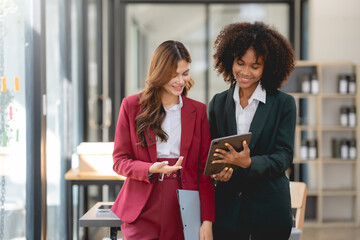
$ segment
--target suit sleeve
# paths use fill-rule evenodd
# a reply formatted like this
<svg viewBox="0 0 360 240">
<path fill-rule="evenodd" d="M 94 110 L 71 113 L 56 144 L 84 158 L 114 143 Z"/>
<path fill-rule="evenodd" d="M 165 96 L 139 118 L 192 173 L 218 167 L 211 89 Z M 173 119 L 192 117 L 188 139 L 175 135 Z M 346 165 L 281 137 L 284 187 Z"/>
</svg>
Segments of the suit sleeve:
<svg viewBox="0 0 360 240">
<path fill-rule="evenodd" d="M 289 96 L 285 101 L 283 108 L 282 108 L 278 130 L 274 133 L 275 135 L 275 143 L 273 149 L 270 154 L 267 155 L 251 156 L 252 162 L 247 175 L 247 178 L 268 179 L 273 179 L 278 177 L 283 174 L 290 166 L 293 160 L 294 148 L 294 142 L 296 119 L 296 106 L 293 97 Z"/>
<path fill-rule="evenodd" d="M 132 179 L 149 182 L 150 183 L 148 176 L 148 169 L 153 163 L 134 159 L 134 155 L 133 148 L 136 143 L 135 137 L 131 135 L 131 131 L 136 131 L 130 127 L 130 122 L 134 122 L 136 116 L 129 116 L 129 110 L 130 106 L 126 97 L 123 101 L 121 106 L 117 124 L 114 141 L 113 162 L 113 170 L 118 174 Z"/>
<path fill-rule="evenodd" d="M 220 135 L 218 131 L 216 117 L 215 113 L 215 109 L 216 95 L 215 95 L 211 101 L 210 101 L 208 109 L 210 110 L 208 110 L 209 120 L 208 118 L 209 126 L 210 130 L 211 138 L 212 139 L 220 137 Z"/>
<path fill-rule="evenodd" d="M 204 171 L 206 163 L 208 153 L 211 139 L 210 134 L 208 121 L 206 113 L 206 106 L 204 105 L 203 113 L 201 117 L 201 143 L 198 170 L 199 187 L 199 191 L 201 206 L 201 221 L 207 220 L 214 222 L 215 220 L 215 206 L 214 191 L 214 187 L 210 177 L 208 176 L 204 176 Z"/>
</svg>

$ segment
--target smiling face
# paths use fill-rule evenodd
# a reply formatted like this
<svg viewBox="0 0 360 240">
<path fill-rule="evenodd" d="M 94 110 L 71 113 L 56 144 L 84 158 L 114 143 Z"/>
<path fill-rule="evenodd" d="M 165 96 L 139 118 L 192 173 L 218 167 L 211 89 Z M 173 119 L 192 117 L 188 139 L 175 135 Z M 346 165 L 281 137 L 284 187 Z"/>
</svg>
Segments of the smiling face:
<svg viewBox="0 0 360 240">
<path fill-rule="evenodd" d="M 261 79 L 264 69 L 264 65 L 263 56 L 256 56 L 256 53 L 253 48 L 249 48 L 241 58 L 235 58 L 233 64 L 232 70 L 235 78 L 239 86 L 241 91 L 252 92 L 256 89 L 258 81 Z"/>
<path fill-rule="evenodd" d="M 171 77 L 170 81 L 163 86 L 163 97 L 172 98 L 178 97 L 182 93 L 186 83 L 191 80 L 190 79 L 190 63 L 182 59 L 178 63 L 176 72 L 172 78 Z"/>
</svg>

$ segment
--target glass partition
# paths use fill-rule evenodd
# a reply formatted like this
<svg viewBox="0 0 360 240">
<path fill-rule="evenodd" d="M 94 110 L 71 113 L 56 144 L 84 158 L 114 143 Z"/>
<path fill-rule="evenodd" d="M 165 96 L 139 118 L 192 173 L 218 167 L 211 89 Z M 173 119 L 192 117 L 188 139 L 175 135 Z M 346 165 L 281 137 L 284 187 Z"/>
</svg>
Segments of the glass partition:
<svg viewBox="0 0 360 240">
<path fill-rule="evenodd" d="M 213 44 L 218 34 L 225 25 L 236 22 L 248 22 L 261 21 L 274 27 L 287 38 L 290 39 L 290 9 L 289 4 L 283 3 L 270 3 L 258 4 L 243 3 L 239 4 L 211 4 L 209 11 L 209 42 L 210 40 L 208 52 L 210 52 L 209 57 L 210 66 L 209 73 L 209 102 L 213 95 L 229 88 L 229 85 L 224 82 L 222 77 L 217 75 L 213 68 L 214 63 L 213 58 Z"/>
<path fill-rule="evenodd" d="M 26 201 L 26 122 L 25 99 L 25 63 L 25 48 L 29 47 L 25 41 L 25 33 L 26 29 L 25 20 L 25 0 L 11 1 L 0 1 L 0 75 L 1 79 L 0 86 L 0 239 L 25 239 L 25 235 L 26 213 L 25 209 Z"/>
<path fill-rule="evenodd" d="M 125 60 L 125 68 L 126 96 L 138 93 L 144 89 L 147 70 L 149 64 L 153 53 L 156 47 L 165 40 L 177 40 L 183 42 L 190 52 L 193 61 L 191 65 L 191 73 L 195 82 L 193 89 L 189 93 L 189 97 L 193 98 L 199 101 L 206 103 L 211 99 L 214 94 L 219 92 L 228 88 L 228 87 L 216 73 L 213 69 L 213 44 L 217 35 L 225 24 L 241 21 L 262 21 L 277 28 L 284 36 L 290 38 L 290 7 L 289 3 L 269 3 L 255 4 L 251 3 L 225 4 L 140 4 L 135 4 L 127 3 L 126 7 Z"/>
<path fill-rule="evenodd" d="M 146 76 L 152 55 L 158 45 L 167 40 L 176 40 L 182 42 L 189 51 L 192 59 L 192 63 L 190 67 L 190 71 L 195 83 L 193 87 L 189 93 L 189 97 L 205 102 L 205 90 L 206 50 L 205 46 L 206 32 L 205 24 L 206 22 L 206 10 L 205 5 L 201 4 L 128 4 L 126 8 L 126 51 L 126 96 L 138 93 L 144 89 Z"/>
</svg>

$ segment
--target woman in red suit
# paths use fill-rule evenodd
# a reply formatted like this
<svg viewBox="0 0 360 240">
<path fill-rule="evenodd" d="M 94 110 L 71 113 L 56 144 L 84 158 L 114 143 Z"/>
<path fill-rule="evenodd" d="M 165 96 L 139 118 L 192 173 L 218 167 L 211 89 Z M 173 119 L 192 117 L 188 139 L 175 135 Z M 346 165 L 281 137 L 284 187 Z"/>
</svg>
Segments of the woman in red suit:
<svg viewBox="0 0 360 240">
<path fill-rule="evenodd" d="M 186 97 L 187 92 L 193 86 L 193 81 L 190 75 L 190 67 L 191 59 L 189 53 L 182 43 L 175 41 L 165 41 L 155 51 L 149 69 L 146 81 L 146 88 L 142 93 L 125 98 L 122 102 L 116 130 L 113 157 L 114 164 L 113 168 L 115 172 L 127 178 L 111 210 L 124 222 L 121 227 L 125 240 L 148 240 L 152 239 L 167 240 L 184 240 L 179 206 L 176 193 L 176 189 L 198 190 L 200 195 L 201 215 L 200 240 L 212 239 L 212 223 L 214 219 L 214 189 L 210 178 L 203 175 L 206 160 L 210 143 L 210 135 L 205 104 L 201 103 Z"/>
</svg>

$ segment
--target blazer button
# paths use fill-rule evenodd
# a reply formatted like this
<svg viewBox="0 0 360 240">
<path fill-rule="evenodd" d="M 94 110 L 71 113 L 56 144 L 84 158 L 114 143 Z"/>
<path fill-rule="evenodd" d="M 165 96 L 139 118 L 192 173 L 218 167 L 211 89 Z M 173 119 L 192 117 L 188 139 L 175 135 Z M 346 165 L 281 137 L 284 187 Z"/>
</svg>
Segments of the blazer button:
<svg viewBox="0 0 360 240">
<path fill-rule="evenodd" d="M 173 174 L 173 177 L 176 178 L 176 174 Z"/>
<path fill-rule="evenodd" d="M 169 177 L 171 175 L 169 174 L 165 174 Z"/>
</svg>

